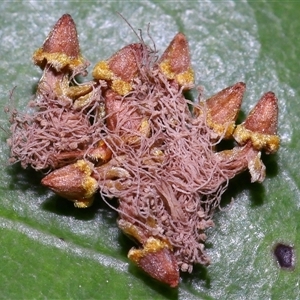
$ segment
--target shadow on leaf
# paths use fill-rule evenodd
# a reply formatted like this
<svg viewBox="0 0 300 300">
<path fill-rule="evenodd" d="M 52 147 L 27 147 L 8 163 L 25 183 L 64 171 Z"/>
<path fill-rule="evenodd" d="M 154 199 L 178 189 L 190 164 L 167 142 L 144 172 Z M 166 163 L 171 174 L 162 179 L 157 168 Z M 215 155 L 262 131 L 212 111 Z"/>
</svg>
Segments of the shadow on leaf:
<svg viewBox="0 0 300 300">
<path fill-rule="evenodd" d="M 250 200 L 253 207 L 263 205 L 265 196 L 265 189 L 263 185 L 259 183 L 255 182 L 256 183 L 251 183 L 250 179 L 250 175 L 246 172 L 241 174 L 230 180 L 228 189 L 225 192 L 222 197 L 221 208 L 225 210 L 228 208 L 229 209 L 233 199 L 237 198 L 239 194 L 240 194 L 244 191 L 249 191 Z"/>
<path fill-rule="evenodd" d="M 30 190 L 34 192 L 38 195 L 43 195 L 47 189 L 41 185 L 41 180 L 43 176 L 42 174 L 30 168 L 26 169 L 24 169 L 19 165 L 21 164 L 15 164 L 8 167 L 7 167 L 6 171 L 10 178 L 10 180 L 8 183 L 8 188 L 11 190 L 17 190 L 26 191 Z"/>
<path fill-rule="evenodd" d="M 187 273 L 181 273 L 182 282 L 188 289 L 194 285 L 194 281 L 197 280 L 197 282 L 200 282 L 201 280 L 201 286 L 202 286 L 208 289 L 211 287 L 211 279 L 207 269 L 205 266 L 199 264 L 195 264 L 193 268 L 193 272 L 191 274 Z"/>
<path fill-rule="evenodd" d="M 92 206 L 87 208 L 81 209 L 75 207 L 73 202 L 65 199 L 57 195 L 53 194 L 54 195 L 50 197 L 45 201 L 44 201 L 42 205 L 42 209 L 59 215 L 68 216 L 74 217 L 75 219 L 82 220 L 86 220 L 86 221 L 94 219 L 96 214 L 100 214 L 101 217 L 108 226 L 116 223 L 117 216 L 117 212 L 107 207 L 107 206 L 100 196 L 95 197 L 95 200 Z M 113 199 L 115 200 L 110 200 L 111 203 L 115 208 L 117 200 Z"/>
</svg>

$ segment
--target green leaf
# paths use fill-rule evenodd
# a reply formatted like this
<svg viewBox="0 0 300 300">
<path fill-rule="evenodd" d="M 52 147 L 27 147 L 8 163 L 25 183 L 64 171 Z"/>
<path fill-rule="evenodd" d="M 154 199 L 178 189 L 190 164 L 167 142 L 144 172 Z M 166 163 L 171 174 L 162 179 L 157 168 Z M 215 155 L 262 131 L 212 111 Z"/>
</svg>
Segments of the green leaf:
<svg viewBox="0 0 300 300">
<path fill-rule="evenodd" d="M 300 238 L 298 223 L 300 217 L 299 168 L 300 134 L 298 130 L 300 111 L 298 100 L 300 89 L 299 81 L 300 65 L 298 61 L 300 45 L 299 2 L 216 1 L 145 1 L 139 2 L 119 1 L 99 2 L 24 1 L 20 2 L 2 2 L 0 23 L 1 49 L 0 63 L 1 81 L 0 89 L 2 106 L 24 110 L 29 100 L 33 97 L 41 71 L 31 63 L 31 55 L 40 46 L 52 27 L 63 13 L 70 13 L 76 22 L 83 55 L 90 60 L 92 66 L 101 59 L 107 58 L 124 45 L 138 40 L 134 32 L 116 12 L 120 12 L 135 30 L 142 29 L 146 41 L 148 24 L 157 48 L 162 52 L 177 32 L 182 31 L 188 37 L 198 84 L 204 87 L 204 94 L 208 96 L 238 81 L 246 81 L 247 91 L 242 108 L 245 116 L 263 93 L 270 90 L 275 92 L 279 100 L 280 111 L 279 133 L 281 137 L 281 148 L 277 155 L 263 157 L 267 168 L 267 178 L 263 184 L 250 184 L 248 173 L 231 181 L 231 186 L 224 196 L 224 205 L 234 198 L 233 207 L 215 214 L 216 226 L 207 232 L 209 237 L 207 247 L 213 263 L 208 267 L 196 266 L 192 274 L 183 274 L 178 290 L 166 287 L 151 279 L 129 263 L 126 255 L 132 244 L 116 227 L 117 214 L 98 199 L 94 207 L 84 210 L 75 209 L 72 204 L 54 195 L 39 185 L 41 176 L 34 172 L 21 169 L 19 165 L 10 166 L 8 162 L 9 150 L 6 144 L 7 132 L 1 131 L 0 157 L 2 168 L 0 172 L 0 231 L 1 241 L 0 290 L 2 299 L 39 298 L 72 299 L 295 299 L 300 298 L 299 275 L 299 263 L 293 271 L 280 270 L 272 254 L 273 247 L 279 241 L 295 246 L 296 256 L 300 256 L 299 248 Z M 1 110 L 1 128 L 8 130 L 9 124 L 7 115 Z"/>
</svg>

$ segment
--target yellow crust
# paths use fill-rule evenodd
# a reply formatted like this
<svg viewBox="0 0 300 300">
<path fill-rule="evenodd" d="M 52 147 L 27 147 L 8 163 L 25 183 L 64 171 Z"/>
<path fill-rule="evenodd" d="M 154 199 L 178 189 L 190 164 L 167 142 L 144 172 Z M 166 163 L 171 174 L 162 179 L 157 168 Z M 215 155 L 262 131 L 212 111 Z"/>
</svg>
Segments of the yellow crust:
<svg viewBox="0 0 300 300">
<path fill-rule="evenodd" d="M 112 71 L 111 71 L 107 62 L 108 61 L 99 61 L 95 66 L 93 70 L 92 75 L 96 80 L 112 80 L 114 75 Z"/>
<path fill-rule="evenodd" d="M 245 128 L 243 124 L 239 124 L 236 128 L 233 134 L 234 137 L 237 142 L 242 145 L 246 143 L 249 140 L 251 140 L 253 147 L 258 150 L 263 150 L 263 149 L 268 153 L 274 153 L 278 150 L 280 143 L 280 138 L 276 135 L 271 135 L 255 132 L 252 131 Z"/>
<path fill-rule="evenodd" d="M 33 59 L 35 64 L 41 67 L 43 67 L 45 61 L 52 66 L 58 71 L 59 71 L 64 68 L 67 67 L 72 70 L 76 69 L 77 68 L 86 64 L 86 61 L 81 55 L 75 58 L 74 57 L 70 57 L 64 53 L 57 52 L 55 53 L 49 53 L 44 51 L 43 48 L 40 48 L 35 51 L 33 55 Z"/>
<path fill-rule="evenodd" d="M 224 139 L 228 139 L 231 138 L 236 126 L 235 123 L 236 122 L 229 122 L 222 124 L 214 122 L 211 117 L 209 113 L 208 112 L 207 120 L 207 124 L 214 132 L 218 134 L 218 136 L 224 136 Z"/>
<path fill-rule="evenodd" d="M 165 248 L 173 250 L 170 244 L 168 242 L 157 239 L 153 237 L 151 237 L 147 239 L 146 243 L 142 249 L 135 249 L 133 248 L 129 251 L 128 256 L 129 259 L 138 264 L 141 258 L 145 257 L 146 255 L 150 253 L 154 253 L 159 251 Z"/>
<path fill-rule="evenodd" d="M 173 72 L 168 59 L 162 61 L 159 65 L 162 72 L 168 79 L 173 80 L 175 79 L 181 86 L 189 86 L 193 84 L 194 82 L 194 71 L 190 67 L 187 71 L 177 74 L 174 72 Z"/>
<path fill-rule="evenodd" d="M 82 172 L 87 175 L 91 175 L 92 171 L 92 169 L 89 163 L 88 163 L 84 160 L 78 160 L 75 164 L 75 168 L 77 168 Z"/>
<path fill-rule="evenodd" d="M 86 199 L 90 198 L 95 193 L 98 188 L 98 185 L 97 180 L 90 176 L 92 172 L 92 168 L 91 167 L 86 161 L 82 160 L 78 160 L 75 164 L 75 168 L 77 168 L 86 175 L 82 180 L 82 181 L 81 185 L 85 192 L 84 197 Z"/>
<path fill-rule="evenodd" d="M 194 72 L 190 67 L 188 70 L 177 75 L 175 76 L 176 80 L 180 85 L 181 86 L 189 86 L 193 85 L 194 81 Z"/>
<path fill-rule="evenodd" d="M 172 70 L 168 60 L 163 60 L 165 61 L 162 61 L 159 65 L 162 72 L 168 79 L 173 79 L 175 78 L 175 74 Z"/>
<path fill-rule="evenodd" d="M 96 180 L 94 178 L 90 177 L 87 177 L 83 180 L 82 185 L 82 186 L 85 191 L 84 198 L 87 199 L 93 196 L 95 192 L 96 192 L 98 188 L 98 184 Z"/>
<path fill-rule="evenodd" d="M 223 136 L 224 139 L 228 139 L 231 138 L 236 127 L 236 125 L 234 121 L 225 122 L 221 124 L 221 123 L 214 122 L 209 109 L 208 110 L 206 114 L 206 122 L 209 128 L 211 128 L 219 137 Z M 197 108 L 196 113 L 197 116 L 202 114 L 203 113 L 201 107 Z"/>
<path fill-rule="evenodd" d="M 74 202 L 74 206 L 78 208 L 86 208 L 90 207 L 93 203 L 94 199 L 94 197 L 92 197 L 88 199 L 79 200 L 75 200 Z"/>
<path fill-rule="evenodd" d="M 112 81 L 112 83 L 111 88 L 117 93 L 122 96 L 128 93 L 132 90 L 132 86 L 130 82 L 127 82 L 121 79 L 114 74 L 109 67 L 107 61 L 101 61 L 96 64 L 96 65 L 92 73 L 93 77 L 97 80 L 103 80 Z"/>
<path fill-rule="evenodd" d="M 140 132 L 145 136 L 148 137 L 150 134 L 150 126 L 148 118 L 143 118 L 143 119 L 140 126 L 139 131 Z"/>
<path fill-rule="evenodd" d="M 128 93 L 132 90 L 132 85 L 128 82 L 124 81 L 120 79 L 114 79 L 112 82 L 112 90 L 113 90 L 118 93 L 118 94 L 122 96 L 127 94 Z"/>
</svg>

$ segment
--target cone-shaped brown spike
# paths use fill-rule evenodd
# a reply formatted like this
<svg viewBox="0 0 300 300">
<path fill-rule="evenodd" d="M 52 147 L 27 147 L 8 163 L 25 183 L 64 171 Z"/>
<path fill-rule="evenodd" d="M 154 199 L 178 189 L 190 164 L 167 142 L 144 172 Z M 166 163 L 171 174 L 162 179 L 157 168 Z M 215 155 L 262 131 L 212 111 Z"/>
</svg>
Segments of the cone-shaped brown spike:
<svg viewBox="0 0 300 300">
<path fill-rule="evenodd" d="M 143 45 L 138 43 L 132 44 L 126 46 L 113 55 L 111 58 L 106 61 L 102 61 L 98 62 L 94 68 L 92 75 L 97 80 L 104 80 L 111 81 L 111 88 L 120 95 L 124 95 L 132 90 L 131 81 L 137 76 L 140 65 L 142 59 Z"/>
<path fill-rule="evenodd" d="M 229 122 L 235 121 L 239 112 L 243 97 L 246 87 L 245 83 L 239 82 L 232 86 L 228 87 L 224 89 L 220 92 L 210 98 L 206 102 L 207 106 L 210 112 L 211 117 L 214 122 L 218 124 L 223 124 Z"/>
<path fill-rule="evenodd" d="M 114 74 L 116 76 L 127 82 L 131 81 L 136 75 L 138 71 L 139 66 L 141 62 L 143 49 L 141 44 L 130 44 L 120 50 L 116 53 L 109 59 L 108 64 L 110 69 Z"/>
<path fill-rule="evenodd" d="M 70 57 L 74 58 L 78 57 L 80 53 L 79 44 L 77 33 L 76 26 L 72 18 L 69 14 L 64 14 L 57 22 L 48 36 L 45 41 L 42 48 L 45 52 L 52 53 L 63 53 Z"/>
<path fill-rule="evenodd" d="M 277 151 L 279 147 L 279 138 L 276 134 L 277 132 L 278 112 L 278 108 L 277 99 L 274 93 L 268 92 L 262 96 L 262 97 L 250 113 L 243 124 L 238 125 L 234 133 L 234 137 L 239 144 L 243 145 L 249 140 L 251 140 L 252 144 L 255 149 L 260 150 L 264 149 L 268 153 L 272 153 Z"/>
<path fill-rule="evenodd" d="M 72 70 L 79 67 L 85 69 L 88 64 L 83 58 L 80 54 L 80 50 L 76 27 L 74 22 L 72 18 L 69 14 L 64 14 L 57 22 L 49 34 L 44 43 L 42 47 L 35 51 L 33 55 L 33 59 L 35 64 L 39 65 L 43 70 L 46 64 L 50 65 L 56 69 L 56 71 L 60 71 L 67 66 L 69 70 Z"/>
<path fill-rule="evenodd" d="M 188 42 L 184 34 L 180 33 L 177 33 L 163 54 L 158 62 L 161 70 L 168 79 L 173 79 L 181 86 L 186 86 L 188 87 L 192 85 L 194 81 L 194 74 L 191 65 L 190 55 L 189 51 Z"/>
<path fill-rule="evenodd" d="M 42 183 L 45 186 L 53 190 L 57 194 L 67 199 L 75 202 L 75 206 L 82 207 L 88 207 L 92 202 L 94 193 L 98 190 L 98 184 L 96 180 L 91 176 L 92 172 L 92 164 L 83 160 L 79 160 L 74 164 L 66 166 L 60 169 L 55 170 L 45 177 L 43 178 Z"/>
<path fill-rule="evenodd" d="M 173 287 L 177 287 L 179 280 L 179 273 L 176 260 L 172 252 L 168 249 L 162 249 L 158 251 L 151 253 L 151 252 L 141 258 L 138 265 L 147 273 L 152 277 L 156 279 Z"/>
<path fill-rule="evenodd" d="M 241 105 L 246 86 L 244 82 L 239 82 L 234 85 L 226 88 L 216 94 L 207 100 L 206 99 L 207 117 L 207 124 L 220 136 L 224 136 L 224 138 L 230 138 L 235 128 L 235 122 L 237 118 Z M 202 109 L 201 106 L 197 112 L 196 108 L 196 115 L 201 113 Z"/>
<path fill-rule="evenodd" d="M 156 279 L 173 287 L 177 286 L 179 282 L 179 270 L 178 266 L 177 261 L 172 251 L 169 247 L 168 244 L 160 240 L 150 237 L 147 242 L 143 249 L 131 249 L 128 254 L 129 259 L 133 261 L 142 269 L 148 274 L 152 277 Z"/>
<path fill-rule="evenodd" d="M 169 60 L 170 70 L 173 72 L 177 74 L 187 71 L 190 67 L 190 57 L 188 43 L 186 38 L 184 34 L 180 33 L 177 33 L 163 54 L 160 59 L 159 62 L 160 63 L 166 60 Z"/>
<path fill-rule="evenodd" d="M 249 114 L 244 123 L 245 128 L 254 132 L 256 132 L 271 135 L 275 135 L 277 132 L 278 110 L 277 98 L 273 92 L 268 92 L 262 96 L 262 97 L 256 105 Z"/>
</svg>

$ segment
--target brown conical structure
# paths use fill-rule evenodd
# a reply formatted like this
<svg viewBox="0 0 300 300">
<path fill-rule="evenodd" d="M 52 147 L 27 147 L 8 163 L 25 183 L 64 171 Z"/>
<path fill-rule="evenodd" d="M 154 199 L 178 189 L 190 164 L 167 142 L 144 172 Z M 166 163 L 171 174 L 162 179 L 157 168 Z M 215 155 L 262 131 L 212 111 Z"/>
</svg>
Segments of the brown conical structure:
<svg viewBox="0 0 300 300">
<path fill-rule="evenodd" d="M 219 137 L 230 138 L 232 137 L 232 134 L 235 128 L 235 122 L 239 113 L 243 97 L 246 87 L 245 83 L 239 82 L 234 85 L 224 89 L 205 101 L 205 103 L 200 103 L 199 107 L 195 108 L 195 115 L 197 116 L 202 114 L 204 109 L 206 110 L 207 118 L 206 122 L 209 127 L 213 129 L 215 133 L 217 133 Z"/>
<path fill-rule="evenodd" d="M 43 44 L 43 46 L 34 52 L 33 57 L 34 63 L 44 69 L 46 65 L 51 66 L 57 71 L 61 71 L 62 69 L 67 67 L 68 70 L 80 69 L 84 70 L 88 64 L 86 60 L 81 56 L 80 51 L 79 43 L 77 33 L 76 26 L 72 18 L 69 14 L 64 14 L 57 22 L 51 31 Z"/>
<path fill-rule="evenodd" d="M 237 126 L 235 130 L 233 135 L 236 141 L 241 145 L 243 145 L 249 141 L 251 141 L 253 147 L 257 150 L 265 150 L 267 154 L 276 152 L 279 147 L 280 140 L 277 134 L 278 110 L 277 98 L 273 92 L 268 92 L 263 95 L 256 105 L 249 114 L 244 123 Z"/>
<path fill-rule="evenodd" d="M 239 112 L 246 87 L 245 83 L 239 82 L 234 85 L 224 89 L 207 100 L 206 103 L 210 113 L 213 122 L 217 124 L 223 124 L 229 122 L 235 122 Z"/>
<path fill-rule="evenodd" d="M 144 45 L 137 43 L 126 46 L 114 54 L 112 57 L 105 61 L 99 61 L 94 68 L 92 75 L 97 80 L 105 80 L 109 82 L 111 89 L 120 95 L 124 95 L 131 91 L 132 87 L 131 83 L 134 78 L 139 75 L 139 70 L 142 64 L 143 46 Z"/>
<path fill-rule="evenodd" d="M 64 14 L 57 22 L 51 31 L 43 44 L 42 48 L 45 52 L 52 53 L 63 53 L 70 57 L 75 58 L 79 56 L 80 52 L 78 37 L 77 33 L 76 26 L 72 18 L 69 14 Z"/>
<path fill-rule="evenodd" d="M 159 61 L 159 63 L 168 60 L 171 71 L 177 74 L 187 71 L 190 67 L 191 63 L 190 59 L 190 55 L 189 51 L 188 42 L 184 34 L 182 33 L 177 33 L 167 48 L 164 52 Z"/>
<path fill-rule="evenodd" d="M 113 55 L 108 61 L 109 67 L 114 74 L 114 76 L 118 77 L 125 81 L 129 82 L 137 75 L 142 59 L 142 54 L 143 48 L 142 44 L 135 43 L 137 44 L 131 44 L 123 48 Z"/>
<path fill-rule="evenodd" d="M 149 275 L 154 278 L 173 287 L 177 287 L 179 283 L 179 270 L 177 261 L 172 251 L 167 243 L 161 240 L 151 237 L 150 237 L 142 249 L 131 249 L 128 254 L 129 259 L 130 259 L 134 262 Z"/>
<path fill-rule="evenodd" d="M 145 256 L 141 258 L 138 265 L 148 274 L 152 277 L 156 279 L 173 287 L 177 287 L 179 282 L 179 272 L 176 259 L 175 257 L 169 249 L 161 249 L 156 252 L 148 252 Z"/>
<path fill-rule="evenodd" d="M 188 42 L 184 34 L 180 33 L 177 33 L 161 57 L 158 62 L 160 68 L 163 73 L 168 79 L 173 80 L 181 86 L 184 86 L 185 88 L 189 88 L 193 85 L 194 81 L 194 73 L 191 67 L 191 62 L 189 49 Z"/>
<path fill-rule="evenodd" d="M 247 118 L 244 123 L 245 128 L 254 132 L 271 135 L 275 135 L 277 132 L 278 113 L 278 109 L 277 98 L 273 92 L 268 92 L 263 95 L 259 101 L 249 114 Z"/>
<path fill-rule="evenodd" d="M 93 197 L 98 188 L 98 184 L 96 180 L 92 177 L 93 168 L 93 164 L 83 160 L 79 160 L 75 163 L 56 170 L 52 172 L 42 179 L 41 183 L 52 190 L 57 194 L 61 196 L 74 202 L 75 206 L 84 208 L 90 206 L 93 201 Z"/>
</svg>

